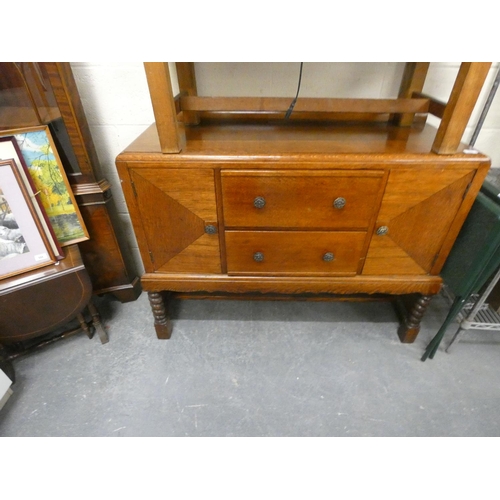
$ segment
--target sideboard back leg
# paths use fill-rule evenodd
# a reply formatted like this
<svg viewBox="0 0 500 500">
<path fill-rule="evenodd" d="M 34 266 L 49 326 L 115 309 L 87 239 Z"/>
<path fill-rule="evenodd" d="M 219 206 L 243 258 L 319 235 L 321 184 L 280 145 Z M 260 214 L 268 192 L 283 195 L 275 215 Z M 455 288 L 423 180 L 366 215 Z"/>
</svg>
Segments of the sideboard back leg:
<svg viewBox="0 0 500 500">
<path fill-rule="evenodd" d="M 165 299 L 161 292 L 148 292 L 148 296 L 152 310 L 155 322 L 155 328 L 158 339 L 170 339 L 172 331 L 172 325 L 167 310 Z"/>
<path fill-rule="evenodd" d="M 420 330 L 420 324 L 429 303 L 432 297 L 424 295 L 419 295 L 410 307 L 401 299 L 397 300 L 396 305 L 399 310 L 401 321 L 398 331 L 398 335 L 402 343 L 413 343 L 415 340 Z"/>
</svg>

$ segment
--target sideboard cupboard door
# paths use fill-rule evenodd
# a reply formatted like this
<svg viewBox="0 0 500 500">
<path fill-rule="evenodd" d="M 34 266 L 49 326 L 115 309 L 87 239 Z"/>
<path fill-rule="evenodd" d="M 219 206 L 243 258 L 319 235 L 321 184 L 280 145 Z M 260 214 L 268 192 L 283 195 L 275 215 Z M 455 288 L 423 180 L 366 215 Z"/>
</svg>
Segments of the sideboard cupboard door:
<svg viewBox="0 0 500 500">
<path fill-rule="evenodd" d="M 221 273 L 219 237 L 215 191 L 214 174 L 213 169 L 133 168 L 129 173 L 140 216 L 140 220 L 147 243 L 148 251 L 153 270 L 159 272 Z"/>
<path fill-rule="evenodd" d="M 380 209 L 363 270 L 363 275 L 416 275 L 435 274 L 433 267 L 475 174 L 476 170 L 468 168 L 416 168 L 412 169 L 394 169 L 390 174 Z"/>
</svg>

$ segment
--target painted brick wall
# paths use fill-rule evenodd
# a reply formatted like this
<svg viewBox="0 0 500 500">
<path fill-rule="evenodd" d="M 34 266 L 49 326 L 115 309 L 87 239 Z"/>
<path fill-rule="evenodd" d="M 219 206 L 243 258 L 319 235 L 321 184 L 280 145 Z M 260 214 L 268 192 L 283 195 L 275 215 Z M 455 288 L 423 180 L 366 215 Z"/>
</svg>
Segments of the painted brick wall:
<svg viewBox="0 0 500 500">
<path fill-rule="evenodd" d="M 155 120 L 153 113 L 142 63 L 107 63 L 84 62 L 71 64 L 102 167 L 102 175 L 112 183 L 114 201 L 117 213 L 116 227 L 122 234 L 137 264 L 138 272 L 142 272 L 143 268 L 114 163 L 116 156 Z M 377 98 L 396 97 L 404 63 L 304 63 L 300 96 L 351 97 L 365 97 Z M 197 82 L 199 95 L 295 96 L 300 63 L 196 63 Z M 492 158 L 493 167 L 500 168 L 500 94 L 495 98 L 475 147 Z M 459 63 L 432 63 L 423 91 L 443 101 L 447 100 L 459 67 Z M 469 142 L 499 66 L 496 62 L 490 70 L 490 74 L 464 136 L 464 141 Z M 439 123 L 430 116 L 429 123 Z"/>
</svg>

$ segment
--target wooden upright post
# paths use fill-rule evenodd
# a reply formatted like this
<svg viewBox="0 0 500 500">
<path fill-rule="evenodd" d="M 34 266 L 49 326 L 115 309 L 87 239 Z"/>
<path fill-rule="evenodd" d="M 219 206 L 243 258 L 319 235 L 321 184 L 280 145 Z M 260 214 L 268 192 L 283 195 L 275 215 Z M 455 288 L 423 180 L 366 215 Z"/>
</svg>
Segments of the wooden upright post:
<svg viewBox="0 0 500 500">
<path fill-rule="evenodd" d="M 185 144 L 185 135 L 178 123 L 168 64 L 164 62 L 146 62 L 144 65 L 154 113 L 162 153 L 179 153 L 183 148 Z"/>
<path fill-rule="evenodd" d="M 177 62 L 176 65 L 180 95 L 197 96 L 197 90 L 194 65 L 194 62 Z M 195 125 L 199 123 L 199 113 L 194 112 L 183 111 L 183 120 L 185 124 Z"/>
<path fill-rule="evenodd" d="M 411 98 L 414 92 L 420 93 L 423 89 L 430 62 L 408 62 L 405 66 L 398 97 L 401 98 Z M 394 123 L 399 126 L 412 126 L 415 114 L 398 114 L 394 116 Z"/>
<path fill-rule="evenodd" d="M 447 104 L 438 130 L 432 147 L 432 151 L 439 154 L 452 154 L 456 152 L 475 105 L 491 66 L 491 62 L 484 63 L 476 62 L 466 62 L 461 64 L 457 77 Z"/>
</svg>

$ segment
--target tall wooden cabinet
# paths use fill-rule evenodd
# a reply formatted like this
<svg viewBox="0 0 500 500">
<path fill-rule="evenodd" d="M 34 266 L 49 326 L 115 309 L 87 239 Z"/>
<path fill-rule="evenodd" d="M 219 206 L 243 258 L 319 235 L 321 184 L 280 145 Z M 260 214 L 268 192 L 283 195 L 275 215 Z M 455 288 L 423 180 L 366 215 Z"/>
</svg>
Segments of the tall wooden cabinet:
<svg viewBox="0 0 500 500">
<path fill-rule="evenodd" d="M 146 271 L 140 280 L 151 301 L 158 338 L 170 338 L 171 328 L 166 300 L 168 292 L 184 296 L 270 298 L 283 297 L 395 299 L 402 314 L 399 335 L 402 342 L 413 342 L 419 332 L 420 322 L 431 296 L 439 292 L 441 285 L 440 271 L 489 168 L 489 158 L 475 151 L 469 151 L 459 142 L 489 69 L 489 63 L 463 63 L 448 103 L 442 103 L 421 94 L 428 63 L 407 63 L 398 98 L 389 100 L 339 99 L 298 99 L 290 119 L 283 119 L 291 99 L 197 97 L 193 63 L 177 63 L 180 95 L 173 97 L 166 63 L 146 63 L 146 71 L 157 122 L 117 157 L 117 165 Z M 440 128 L 433 128 L 421 118 L 430 112 L 442 119 Z"/>
<path fill-rule="evenodd" d="M 110 215 L 112 194 L 112 187 L 108 181 L 100 176 L 99 162 L 75 81 L 69 63 L 53 62 L 49 63 L 0 63 L 0 131 L 45 124 L 49 126 L 91 239 L 79 244 L 85 266 L 91 278 L 94 294 L 112 293 L 122 302 L 135 300 L 141 292 L 139 279 L 136 274 L 132 260 L 122 250 Z"/>
</svg>

